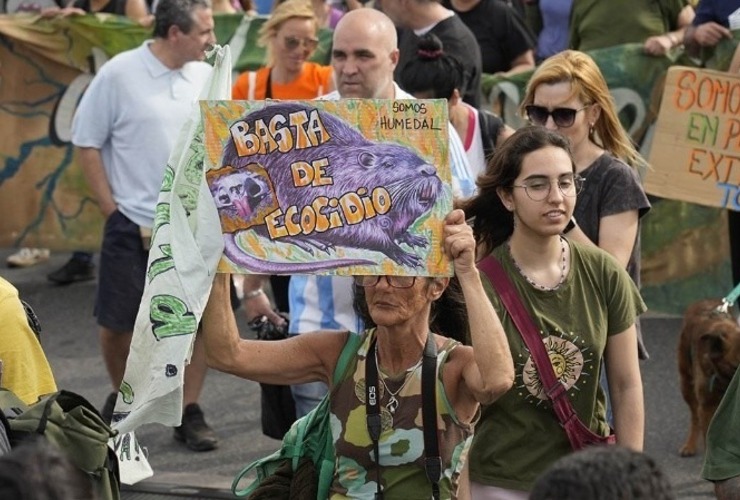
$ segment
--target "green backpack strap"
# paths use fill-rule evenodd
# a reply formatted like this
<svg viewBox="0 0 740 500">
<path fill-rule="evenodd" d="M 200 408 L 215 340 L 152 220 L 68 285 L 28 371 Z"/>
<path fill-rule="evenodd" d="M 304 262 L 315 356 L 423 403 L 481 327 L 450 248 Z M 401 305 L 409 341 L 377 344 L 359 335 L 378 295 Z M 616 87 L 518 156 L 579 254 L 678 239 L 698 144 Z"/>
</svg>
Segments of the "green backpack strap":
<svg viewBox="0 0 740 500">
<path fill-rule="evenodd" d="M 349 363 L 356 353 L 364 338 L 364 335 L 357 334 L 349 332 L 344 346 L 337 361 L 333 375 L 333 385 L 335 385 L 343 379 Z"/>
</svg>

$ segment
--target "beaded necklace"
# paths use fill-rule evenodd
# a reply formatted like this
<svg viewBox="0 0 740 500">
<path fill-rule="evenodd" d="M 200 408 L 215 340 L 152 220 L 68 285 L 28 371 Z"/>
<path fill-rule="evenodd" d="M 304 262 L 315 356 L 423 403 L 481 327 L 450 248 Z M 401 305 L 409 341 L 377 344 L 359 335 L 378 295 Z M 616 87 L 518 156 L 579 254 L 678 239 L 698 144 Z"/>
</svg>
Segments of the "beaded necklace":
<svg viewBox="0 0 740 500">
<path fill-rule="evenodd" d="M 525 274 L 514 258 L 511 249 L 510 242 L 507 243 L 508 252 L 514 266 L 519 273 L 529 284 L 538 289 L 545 291 L 555 291 L 562 285 L 565 280 L 566 274 L 566 259 L 565 242 L 564 238 L 560 235 L 562 264 L 560 277 L 558 282 L 555 286 L 551 287 L 539 284 L 534 281 L 528 276 Z"/>
</svg>

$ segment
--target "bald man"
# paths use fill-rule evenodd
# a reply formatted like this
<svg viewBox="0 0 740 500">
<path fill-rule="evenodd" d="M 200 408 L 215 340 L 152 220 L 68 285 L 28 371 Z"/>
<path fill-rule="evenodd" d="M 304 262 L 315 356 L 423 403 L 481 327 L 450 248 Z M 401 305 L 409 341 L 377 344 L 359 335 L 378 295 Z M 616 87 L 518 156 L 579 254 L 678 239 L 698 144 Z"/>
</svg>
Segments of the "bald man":
<svg viewBox="0 0 740 500">
<path fill-rule="evenodd" d="M 349 12 L 342 17 L 333 34 L 332 63 L 336 91 L 319 98 L 326 100 L 337 100 L 343 98 L 414 99 L 412 95 L 405 92 L 395 83 L 394 76 L 400 57 L 395 26 L 390 18 L 378 10 L 367 8 L 361 8 Z M 449 162 L 452 174 L 453 192 L 456 196 L 471 196 L 475 188 L 470 166 L 461 141 L 454 128 L 449 124 Z"/>
<path fill-rule="evenodd" d="M 336 91 L 318 98 L 324 100 L 338 100 L 344 98 L 404 99 L 415 99 L 412 95 L 401 90 L 392 78 L 399 59 L 396 30 L 392 20 L 378 10 L 361 8 L 346 13 L 340 20 L 333 34 L 332 62 Z M 291 276 L 289 290 L 289 306 L 290 312 L 289 333 L 293 335 L 332 329 L 361 332 L 364 326 L 352 307 L 353 287 L 351 278 L 339 276 L 315 276 L 298 275 Z M 450 166 L 453 179 L 453 191 L 456 196 L 470 196 L 475 187 L 463 146 L 454 128 L 450 124 L 449 131 Z M 266 295 L 258 292 L 265 280 L 262 276 L 247 275 L 244 281 L 245 305 L 248 320 L 263 315 L 278 325 L 283 320 L 274 313 Z M 327 385 L 321 382 L 292 386 L 297 417 L 305 415 L 320 402 L 327 391 Z"/>
<path fill-rule="evenodd" d="M 345 14 L 336 27 L 333 38 L 332 63 L 334 74 L 336 91 L 324 97 L 325 99 L 354 98 L 376 98 L 393 99 L 397 97 L 397 88 L 393 80 L 393 75 L 399 59 L 396 30 L 392 21 L 383 13 L 374 9 L 362 8 Z M 399 98 L 410 98 L 398 88 Z"/>
</svg>

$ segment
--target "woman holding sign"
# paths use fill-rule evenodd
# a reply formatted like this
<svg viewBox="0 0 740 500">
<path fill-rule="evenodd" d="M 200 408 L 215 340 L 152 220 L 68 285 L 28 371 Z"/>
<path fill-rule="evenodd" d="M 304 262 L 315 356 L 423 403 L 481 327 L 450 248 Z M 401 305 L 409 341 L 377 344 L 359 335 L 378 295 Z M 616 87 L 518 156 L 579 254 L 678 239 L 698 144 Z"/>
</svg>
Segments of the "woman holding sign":
<svg viewBox="0 0 740 500">
<path fill-rule="evenodd" d="M 457 284 L 451 289 L 449 278 L 404 276 L 356 276 L 355 283 L 364 293 L 367 312 L 376 326 L 363 332 L 340 378 L 333 378 L 340 354 L 353 333 L 326 331 L 269 342 L 240 339 L 228 301 L 228 275 L 218 275 L 202 323 L 209 364 L 217 369 L 263 383 L 284 384 L 324 381 L 330 385 L 329 399 L 337 465 L 329 496 L 365 498 L 381 491 L 385 498 L 431 498 L 432 486 L 425 473 L 424 438 L 421 412 L 423 395 L 422 380 L 433 381 L 436 404 L 437 437 L 442 465 L 442 476 L 439 482 L 441 498 L 456 498 L 458 480 L 481 403 L 490 404 L 512 387 L 513 364 L 501 323 L 485 293 L 475 262 L 475 240 L 461 210 L 455 210 L 445 220 L 444 252 L 454 261 Z M 375 443 L 365 417 L 368 413 L 380 416 Z M 462 345 L 446 335 L 461 335 L 470 337 L 472 346 Z M 430 373 L 422 360 L 430 357 L 433 361 Z"/>
<path fill-rule="evenodd" d="M 611 254 L 626 269 L 636 285 L 640 286 L 640 219 L 651 209 L 636 169 L 646 165 L 645 161 L 634 148 L 629 136 L 619 121 L 617 111 L 603 75 L 591 57 L 583 52 L 568 50 L 547 59 L 534 73 L 529 81 L 521 108 L 531 123 L 557 131 L 570 140 L 577 174 L 585 179 L 582 192 L 579 194 L 573 215 L 563 231 L 571 241 L 595 245 Z M 643 345 L 638 322 L 637 327 L 640 359 L 647 359 L 648 355 Z"/>
</svg>

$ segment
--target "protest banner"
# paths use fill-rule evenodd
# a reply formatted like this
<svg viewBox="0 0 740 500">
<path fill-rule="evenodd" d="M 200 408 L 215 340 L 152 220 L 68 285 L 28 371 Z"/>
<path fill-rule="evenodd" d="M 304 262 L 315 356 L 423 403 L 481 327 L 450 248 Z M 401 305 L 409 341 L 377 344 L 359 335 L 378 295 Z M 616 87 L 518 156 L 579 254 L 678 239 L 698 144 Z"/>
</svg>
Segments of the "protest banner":
<svg viewBox="0 0 740 500">
<path fill-rule="evenodd" d="M 29 13 L 0 16 L 0 64 L 3 74 L 0 90 L 0 150 L 2 157 L 0 174 L 0 246 L 44 246 L 53 250 L 98 249 L 104 222 L 77 165 L 76 153 L 71 142 L 72 118 L 82 95 L 99 68 L 118 53 L 135 48 L 151 37 L 151 31 L 124 17 L 103 13 L 45 19 Z M 235 57 L 231 67 L 235 71 L 256 69 L 264 64 L 265 48 L 256 43 L 258 31 L 267 16 L 250 17 L 239 14 L 214 14 L 215 32 L 219 45 L 230 44 Z M 323 28 L 319 33 L 319 46 L 310 59 L 326 65 L 332 32 Z"/>
<path fill-rule="evenodd" d="M 46 246 L 53 250 L 98 249 L 103 221 L 90 195 L 70 141 L 70 124 L 77 102 L 99 67 L 118 52 L 139 46 L 152 33 L 125 18 L 103 14 L 47 19 L 27 14 L 0 16 L 0 63 L 4 74 L 0 88 L 0 213 L 0 246 Z M 661 199 L 642 222 L 642 293 L 651 309 L 678 313 L 697 296 L 722 296 L 731 288 L 724 210 L 676 200 Z M 665 57 L 645 56 L 640 44 L 628 44 L 589 52 L 604 74 L 623 123 L 646 156 L 650 148 L 665 69 L 677 63 L 692 66 L 692 61 L 672 53 Z M 214 16 L 218 43 L 231 45 L 234 71 L 252 70 L 264 63 L 264 48 L 254 43 L 261 18 L 248 18 L 239 14 L 218 14 Z M 489 106 L 495 103 L 505 121 L 514 127 L 524 124 L 517 111 L 529 75 L 525 73 L 508 78 L 494 75 L 483 75 L 482 84 Z M 734 40 L 722 40 L 705 66 L 723 71 L 728 66 L 740 36 L 738 31 Z M 311 59 L 327 64 L 331 35 L 326 29 L 320 33 L 320 46 Z"/>
<path fill-rule="evenodd" d="M 315 273 L 352 275 L 357 274 L 452 275 L 451 264 L 441 249 L 443 219 L 452 207 L 448 147 L 447 105 L 444 100 L 409 101 L 346 100 L 338 101 L 249 101 L 201 102 L 206 148 L 205 163 L 206 175 L 220 218 L 224 237 L 225 271 L 267 274 Z"/>
<path fill-rule="evenodd" d="M 651 149 L 650 162 L 652 169 L 647 172 L 644 183 L 648 191 L 658 196 L 740 211 L 740 76 L 718 71 L 678 66 L 668 69 L 664 92 Z"/>
</svg>

